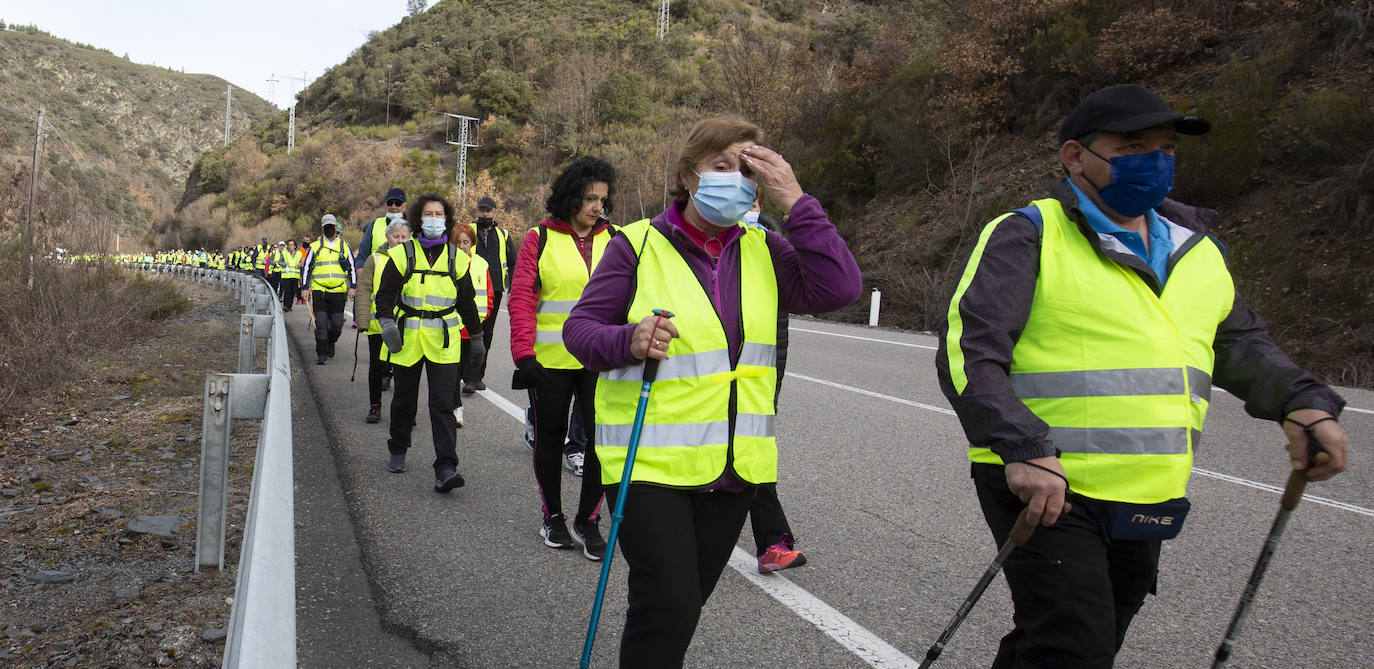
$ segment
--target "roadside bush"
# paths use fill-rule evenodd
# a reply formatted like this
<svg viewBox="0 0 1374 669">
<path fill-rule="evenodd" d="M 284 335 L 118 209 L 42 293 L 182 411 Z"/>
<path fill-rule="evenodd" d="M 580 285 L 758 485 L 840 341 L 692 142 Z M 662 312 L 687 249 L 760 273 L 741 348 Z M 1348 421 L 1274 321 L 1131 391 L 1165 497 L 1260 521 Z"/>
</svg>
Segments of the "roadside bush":
<svg viewBox="0 0 1374 669">
<path fill-rule="evenodd" d="M 598 119 L 602 124 L 617 123 L 636 123 L 646 115 L 648 104 L 648 82 L 642 74 L 625 68 L 618 68 L 610 73 L 596 88 L 596 104 Z"/>
</svg>

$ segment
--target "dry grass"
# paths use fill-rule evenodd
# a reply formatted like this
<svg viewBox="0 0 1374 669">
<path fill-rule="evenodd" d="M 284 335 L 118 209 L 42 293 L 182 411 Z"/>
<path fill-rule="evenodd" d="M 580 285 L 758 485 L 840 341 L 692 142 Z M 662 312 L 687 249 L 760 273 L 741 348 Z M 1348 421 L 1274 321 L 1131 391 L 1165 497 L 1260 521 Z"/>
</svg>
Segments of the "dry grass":
<svg viewBox="0 0 1374 669">
<path fill-rule="evenodd" d="M 107 264 L 37 265 L 33 289 L 27 288 L 19 263 L 12 257 L 0 257 L 0 416 L 20 409 L 15 400 L 29 400 L 72 377 L 93 353 L 126 339 L 151 321 L 161 321 L 188 310 L 189 302 L 168 282 L 129 272 Z"/>
</svg>

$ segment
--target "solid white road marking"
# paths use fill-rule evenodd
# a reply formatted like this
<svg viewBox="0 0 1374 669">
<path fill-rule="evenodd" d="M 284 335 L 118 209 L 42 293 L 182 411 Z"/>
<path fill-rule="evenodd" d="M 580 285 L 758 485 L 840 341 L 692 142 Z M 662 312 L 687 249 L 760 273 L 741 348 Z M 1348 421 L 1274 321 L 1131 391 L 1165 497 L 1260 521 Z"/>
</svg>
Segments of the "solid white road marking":
<svg viewBox="0 0 1374 669">
<path fill-rule="evenodd" d="M 802 328 L 794 327 L 789 327 L 789 331 L 817 334 L 872 342 L 881 343 L 931 350 L 937 350 L 937 347 L 933 346 L 902 342 L 844 334 Z"/>
<path fill-rule="evenodd" d="M 757 573 L 757 558 L 736 546 L 728 564 L 748 580 L 853 653 L 872 667 L 885 669 L 892 667 L 917 667 L 918 663 L 865 628 L 799 586 L 777 573 L 762 575 Z"/>
<path fill-rule="evenodd" d="M 839 383 L 790 372 L 785 375 L 792 377 L 910 406 L 948 415 L 956 415 L 953 410 L 917 402 Z M 1267 484 L 1195 467 L 1194 472 L 1204 476 L 1256 489 L 1282 494 L 1282 488 Z M 1367 516 L 1374 517 L 1374 510 L 1337 500 L 1305 493 L 1301 499 L 1314 503 Z"/>
<path fill-rule="evenodd" d="M 884 669 L 891 667 L 914 667 L 919 664 L 885 642 L 868 630 L 794 583 L 777 574 L 764 576 L 757 573 L 757 560 L 736 546 L 730 560 L 731 566 L 775 599 L 812 624 L 873 667 Z M 518 421 L 524 422 L 524 409 L 490 389 L 477 392 Z"/>
</svg>

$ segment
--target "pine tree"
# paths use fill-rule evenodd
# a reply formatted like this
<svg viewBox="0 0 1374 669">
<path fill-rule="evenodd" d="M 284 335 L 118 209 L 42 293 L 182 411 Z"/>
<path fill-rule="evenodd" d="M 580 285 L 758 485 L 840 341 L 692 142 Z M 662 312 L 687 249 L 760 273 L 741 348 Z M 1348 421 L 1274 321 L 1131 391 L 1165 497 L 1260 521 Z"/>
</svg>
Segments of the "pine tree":
<svg viewBox="0 0 1374 669">
<path fill-rule="evenodd" d="M 429 0 L 407 0 L 406 6 L 408 15 L 414 16 L 425 11 Z"/>
</svg>

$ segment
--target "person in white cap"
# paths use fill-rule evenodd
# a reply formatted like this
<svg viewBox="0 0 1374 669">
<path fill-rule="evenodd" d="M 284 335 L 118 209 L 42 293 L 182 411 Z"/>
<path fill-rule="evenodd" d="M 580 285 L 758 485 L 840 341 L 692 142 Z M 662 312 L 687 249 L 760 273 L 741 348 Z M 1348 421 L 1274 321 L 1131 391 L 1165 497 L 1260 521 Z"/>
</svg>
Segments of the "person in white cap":
<svg viewBox="0 0 1374 669">
<path fill-rule="evenodd" d="M 340 235 L 339 225 L 333 214 L 325 214 L 321 220 L 321 237 L 310 245 L 303 267 L 301 280 L 303 297 L 311 301 L 311 308 L 314 313 L 317 365 L 323 365 L 335 355 L 335 345 L 341 334 L 344 321 L 344 309 L 348 299 L 354 296 L 356 285 L 356 276 L 353 265 L 351 249 Z"/>
</svg>

